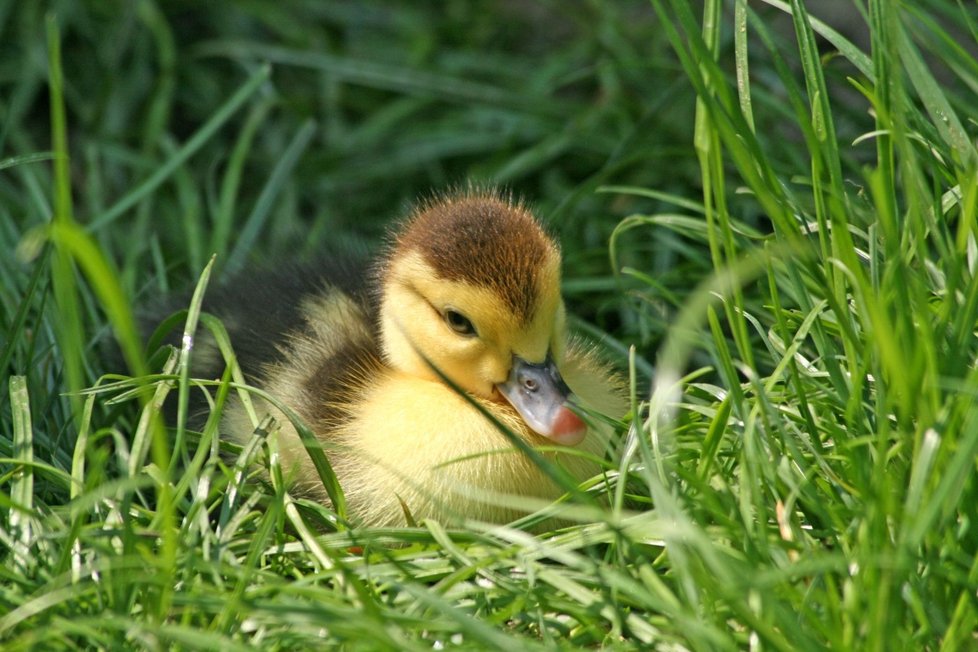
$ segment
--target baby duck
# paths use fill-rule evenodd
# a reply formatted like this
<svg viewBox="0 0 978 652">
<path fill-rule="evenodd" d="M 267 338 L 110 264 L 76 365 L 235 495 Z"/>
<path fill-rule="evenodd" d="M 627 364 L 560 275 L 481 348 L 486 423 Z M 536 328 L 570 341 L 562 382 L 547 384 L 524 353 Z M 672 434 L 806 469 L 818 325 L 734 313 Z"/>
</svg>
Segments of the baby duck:
<svg viewBox="0 0 978 652">
<path fill-rule="evenodd" d="M 472 190 L 421 203 L 398 229 L 371 276 L 337 268 L 321 280 L 297 280 L 298 319 L 281 324 L 275 352 L 251 356 L 246 344 L 269 341 L 233 309 L 212 311 L 224 318 L 249 381 L 283 402 L 307 424 L 322 444 L 346 497 L 349 519 L 363 526 L 397 526 L 431 517 L 451 524 L 464 517 L 502 524 L 525 514 L 500 495 L 556 500 L 563 492 L 526 454 L 518 450 L 493 419 L 580 481 L 598 473 L 612 433 L 605 423 L 586 424 L 569 406 L 569 397 L 584 406 L 617 418 L 626 410 L 620 383 L 589 347 L 567 335 L 565 309 L 560 293 L 561 253 L 526 207 L 492 191 Z M 276 407 L 259 399 L 255 410 L 275 416 L 281 464 L 295 493 L 329 503 L 328 495 L 293 425 Z M 244 443 L 255 425 L 239 401 L 229 407 L 221 427 L 227 437 Z M 251 310 L 265 311 L 264 323 L 279 321 L 261 300 Z"/>
</svg>

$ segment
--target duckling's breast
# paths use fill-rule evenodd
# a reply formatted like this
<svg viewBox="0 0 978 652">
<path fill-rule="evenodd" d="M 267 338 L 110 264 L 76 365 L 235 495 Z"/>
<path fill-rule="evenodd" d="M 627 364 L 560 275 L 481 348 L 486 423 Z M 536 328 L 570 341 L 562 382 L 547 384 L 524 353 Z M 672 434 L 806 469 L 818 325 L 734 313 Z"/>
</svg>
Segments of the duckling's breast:
<svg viewBox="0 0 978 652">
<path fill-rule="evenodd" d="M 507 522 L 532 510 L 533 505 L 518 506 L 520 497 L 553 500 L 564 493 L 530 458 L 514 446 L 510 438 L 469 400 L 447 385 L 390 372 L 368 391 L 341 431 L 338 441 L 349 451 L 333 463 L 343 485 L 351 512 L 365 525 L 402 525 L 406 522 L 402 502 L 416 522 L 427 517 L 450 523 L 464 517 L 493 522 Z M 481 400 L 477 403 L 512 433 L 534 446 L 550 443 L 530 431 L 512 408 L 505 404 Z M 581 456 L 548 452 L 542 455 L 567 467 L 574 478 L 583 479 L 599 471 L 595 461 Z M 600 456 L 604 446 L 603 438 L 594 435 L 584 450 Z"/>
<path fill-rule="evenodd" d="M 502 523 L 522 516 L 539 504 L 527 499 L 550 502 L 564 492 L 474 404 L 447 384 L 397 372 L 382 361 L 369 306 L 336 288 L 326 288 L 301 300 L 302 325 L 285 338 L 277 359 L 265 365 L 256 382 L 262 389 L 283 402 L 304 421 L 321 442 L 345 494 L 350 519 L 359 524 L 374 526 L 405 526 L 405 508 L 416 522 L 430 517 L 449 524 L 465 518 Z M 609 437 L 608 429 L 595 424 L 581 445 L 559 452 L 545 439 L 532 432 L 507 403 L 477 400 L 494 419 L 531 446 L 541 446 L 542 456 L 561 465 L 578 482 L 599 473 Z M 298 434 L 288 418 L 272 404 L 256 400 L 257 413 L 275 416 L 279 429 L 276 435 L 282 468 L 293 492 L 329 504 L 328 496 Z M 609 382 L 607 372 L 583 348 L 571 346 L 565 372 L 569 383 L 589 406 L 621 414 L 620 395 Z M 230 408 L 223 425 L 226 435 L 243 442 L 251 436 L 255 424 L 239 402 Z"/>
</svg>

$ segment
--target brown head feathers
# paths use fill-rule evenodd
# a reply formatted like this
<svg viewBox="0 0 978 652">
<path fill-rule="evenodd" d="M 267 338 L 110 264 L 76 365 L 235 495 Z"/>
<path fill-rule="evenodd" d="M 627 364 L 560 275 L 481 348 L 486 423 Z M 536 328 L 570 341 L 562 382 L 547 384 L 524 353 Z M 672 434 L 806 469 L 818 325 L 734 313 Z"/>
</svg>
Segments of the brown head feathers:
<svg viewBox="0 0 978 652">
<path fill-rule="evenodd" d="M 534 217 L 522 204 L 491 190 L 470 190 L 435 198 L 422 203 L 401 226 L 392 253 L 418 251 L 438 276 L 447 280 L 461 281 L 492 290 L 520 320 L 526 322 L 532 319 L 539 288 L 541 270 L 551 267 L 559 258 L 559 250 L 555 242 L 546 235 Z"/>
</svg>

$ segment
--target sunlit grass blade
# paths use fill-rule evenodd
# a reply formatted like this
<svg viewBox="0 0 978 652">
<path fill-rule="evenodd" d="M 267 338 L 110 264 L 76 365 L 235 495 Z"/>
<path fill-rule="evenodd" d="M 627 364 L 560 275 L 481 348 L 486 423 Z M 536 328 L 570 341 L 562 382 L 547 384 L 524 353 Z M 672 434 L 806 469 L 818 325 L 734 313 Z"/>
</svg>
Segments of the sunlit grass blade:
<svg viewBox="0 0 978 652">
<path fill-rule="evenodd" d="M 6 525 L 11 541 L 15 564 L 24 572 L 29 572 L 31 565 L 31 551 L 35 534 L 32 523 L 34 504 L 34 486 L 33 447 L 30 402 L 25 378 L 21 376 L 10 376 L 9 383 L 10 408 L 13 419 L 13 456 L 19 467 L 11 484 L 10 497 L 13 504 L 9 510 Z"/>
<path fill-rule="evenodd" d="M 64 365 L 74 415 L 80 414 L 81 404 L 76 394 L 84 387 L 84 376 L 82 355 L 84 327 L 82 321 L 74 267 L 69 250 L 55 238 L 51 277 L 56 303 L 61 314 L 56 331 L 64 361 Z M 70 184 L 67 128 L 63 98 L 63 84 L 61 64 L 60 37 L 55 17 L 47 16 L 47 42 L 49 62 L 49 77 L 52 147 L 54 154 L 54 214 L 53 223 L 61 228 L 70 228 L 74 223 Z"/>
</svg>

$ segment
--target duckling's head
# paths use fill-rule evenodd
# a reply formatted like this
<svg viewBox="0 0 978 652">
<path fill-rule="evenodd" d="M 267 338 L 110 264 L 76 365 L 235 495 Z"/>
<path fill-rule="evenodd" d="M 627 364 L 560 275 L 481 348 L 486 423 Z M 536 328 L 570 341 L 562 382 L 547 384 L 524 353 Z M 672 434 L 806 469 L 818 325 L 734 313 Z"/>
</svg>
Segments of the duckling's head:
<svg viewBox="0 0 978 652">
<path fill-rule="evenodd" d="M 382 273 L 380 320 L 383 354 L 390 365 L 401 372 L 441 383 L 441 374 L 473 396 L 492 401 L 508 401 L 531 430 L 563 445 L 579 444 L 587 432 L 584 422 L 566 406 L 570 392 L 559 374 L 565 352 L 565 312 L 560 293 L 560 252 L 526 208 L 492 192 L 470 192 L 430 201 L 418 207 L 396 235 Z"/>
</svg>

